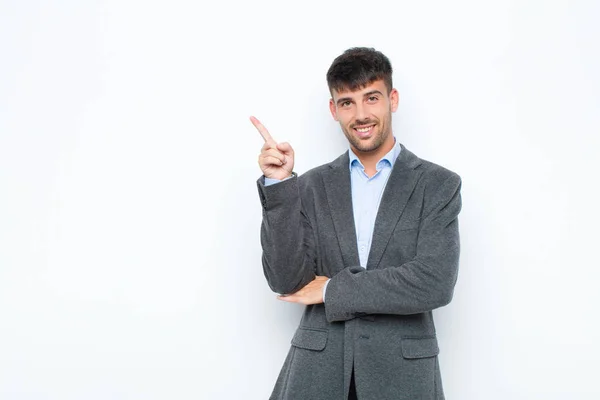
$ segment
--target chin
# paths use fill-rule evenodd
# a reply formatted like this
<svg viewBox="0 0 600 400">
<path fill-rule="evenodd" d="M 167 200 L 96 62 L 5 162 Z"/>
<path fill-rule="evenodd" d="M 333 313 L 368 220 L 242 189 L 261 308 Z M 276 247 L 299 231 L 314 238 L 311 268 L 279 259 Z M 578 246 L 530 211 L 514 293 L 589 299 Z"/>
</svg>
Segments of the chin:
<svg viewBox="0 0 600 400">
<path fill-rule="evenodd" d="M 380 146 L 381 148 L 381 143 L 378 142 L 377 138 L 371 138 L 367 140 L 358 140 L 354 143 L 357 150 L 361 152 L 371 152 L 376 151 Z"/>
</svg>

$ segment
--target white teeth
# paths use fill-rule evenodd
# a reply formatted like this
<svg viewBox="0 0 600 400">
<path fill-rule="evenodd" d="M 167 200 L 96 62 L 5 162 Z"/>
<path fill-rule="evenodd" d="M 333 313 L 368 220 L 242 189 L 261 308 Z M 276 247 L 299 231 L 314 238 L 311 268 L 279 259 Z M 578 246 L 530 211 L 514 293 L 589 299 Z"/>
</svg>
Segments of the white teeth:
<svg viewBox="0 0 600 400">
<path fill-rule="evenodd" d="M 371 128 L 372 127 L 369 127 L 365 128 L 356 128 L 357 131 L 363 133 L 364 133 L 368 132 Z"/>
</svg>

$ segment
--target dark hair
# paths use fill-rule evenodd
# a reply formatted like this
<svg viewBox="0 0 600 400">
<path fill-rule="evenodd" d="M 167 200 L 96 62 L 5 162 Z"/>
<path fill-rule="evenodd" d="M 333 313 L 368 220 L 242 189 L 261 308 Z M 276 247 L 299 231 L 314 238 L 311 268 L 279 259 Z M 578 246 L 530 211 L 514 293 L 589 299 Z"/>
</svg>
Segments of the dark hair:
<svg viewBox="0 0 600 400">
<path fill-rule="evenodd" d="M 333 61 L 327 73 L 327 82 L 331 93 L 333 90 L 340 91 L 347 90 L 354 91 L 364 87 L 380 79 L 384 81 L 389 93 L 393 89 L 392 80 L 392 67 L 388 58 L 382 53 L 372 48 L 360 47 L 355 47 L 347 50 Z"/>
</svg>

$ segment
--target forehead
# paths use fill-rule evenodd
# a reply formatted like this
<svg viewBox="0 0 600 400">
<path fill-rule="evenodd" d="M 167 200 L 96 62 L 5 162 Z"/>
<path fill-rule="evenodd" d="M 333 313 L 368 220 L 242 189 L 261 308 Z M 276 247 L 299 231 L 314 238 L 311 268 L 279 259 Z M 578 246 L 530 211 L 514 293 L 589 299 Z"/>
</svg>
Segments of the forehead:
<svg viewBox="0 0 600 400">
<path fill-rule="evenodd" d="M 377 80 L 364 86 L 358 89 L 353 91 L 348 89 L 343 89 L 339 91 L 334 89 L 332 92 L 333 99 L 346 98 L 350 98 L 361 97 L 368 93 L 375 91 L 379 91 L 383 94 L 387 94 L 387 89 L 385 84 L 383 80 Z"/>
</svg>

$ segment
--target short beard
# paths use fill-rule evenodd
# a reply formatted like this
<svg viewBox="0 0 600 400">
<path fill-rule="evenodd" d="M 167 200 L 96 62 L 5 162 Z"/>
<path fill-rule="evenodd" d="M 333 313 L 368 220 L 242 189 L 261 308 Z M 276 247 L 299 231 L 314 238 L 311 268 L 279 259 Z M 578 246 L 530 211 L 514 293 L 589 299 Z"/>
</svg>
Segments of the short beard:
<svg viewBox="0 0 600 400">
<path fill-rule="evenodd" d="M 374 138 L 370 143 L 363 142 L 352 134 L 354 130 L 353 128 L 354 124 L 350 125 L 350 127 L 346 129 L 344 128 L 342 129 L 347 139 L 350 143 L 355 149 L 363 153 L 373 152 L 379 149 L 387 139 L 391 132 L 391 111 L 388 119 L 379 120 L 375 126 L 380 130 L 380 134 Z"/>
<path fill-rule="evenodd" d="M 380 148 L 388 137 L 389 133 L 386 134 L 384 133 L 375 137 L 373 141 L 367 143 L 363 142 L 358 138 L 352 135 L 345 132 L 348 140 L 352 146 L 359 151 L 365 153 L 373 152 Z"/>
</svg>

